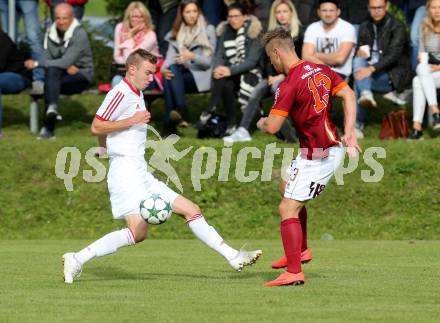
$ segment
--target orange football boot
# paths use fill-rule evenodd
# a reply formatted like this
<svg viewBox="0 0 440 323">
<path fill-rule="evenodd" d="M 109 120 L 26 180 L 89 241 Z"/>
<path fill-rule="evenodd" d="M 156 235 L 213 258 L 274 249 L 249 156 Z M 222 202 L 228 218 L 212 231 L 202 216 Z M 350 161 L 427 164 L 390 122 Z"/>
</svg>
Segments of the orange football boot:
<svg viewBox="0 0 440 323">
<path fill-rule="evenodd" d="M 284 256 L 277 261 L 273 263 L 272 263 L 271 267 L 274 269 L 284 268 L 287 267 L 287 258 L 288 257 Z M 311 249 L 307 249 L 302 252 L 301 253 L 301 263 L 304 264 L 310 262 L 312 259 L 312 254 Z"/>
<path fill-rule="evenodd" d="M 295 285 L 300 285 L 304 284 L 304 276 L 303 272 L 298 272 L 300 273 L 295 274 L 285 271 L 283 271 L 278 278 L 272 281 L 265 283 L 264 286 L 274 286 Z"/>
</svg>

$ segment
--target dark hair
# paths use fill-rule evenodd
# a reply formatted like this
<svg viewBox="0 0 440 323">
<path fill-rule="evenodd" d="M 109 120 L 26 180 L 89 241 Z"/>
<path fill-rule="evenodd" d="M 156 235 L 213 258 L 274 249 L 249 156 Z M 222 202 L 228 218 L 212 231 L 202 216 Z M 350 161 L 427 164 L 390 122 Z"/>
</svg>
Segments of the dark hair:
<svg viewBox="0 0 440 323">
<path fill-rule="evenodd" d="M 319 6 L 320 8 L 321 4 L 327 3 L 331 3 L 335 4 L 338 9 L 340 8 L 340 4 L 338 0 L 319 0 Z"/>
<path fill-rule="evenodd" d="M 249 10 L 248 6 L 244 4 L 239 2 L 234 2 L 236 3 L 233 3 L 227 7 L 227 12 L 228 12 L 235 9 L 240 11 L 242 15 L 247 15 L 249 14 Z"/>
<path fill-rule="evenodd" d="M 138 67 L 142 61 L 146 61 L 146 60 L 153 64 L 157 64 L 157 57 L 145 49 L 139 48 L 133 52 L 127 57 L 126 64 L 125 63 L 127 71 L 130 65 L 134 65 Z"/>
<path fill-rule="evenodd" d="M 277 46 L 282 46 L 289 49 L 293 49 L 295 48 L 294 43 L 289 31 L 288 31 L 281 27 L 280 27 L 273 30 L 266 32 L 262 37 L 262 43 L 263 47 L 266 47 L 269 43 L 273 41 L 277 41 Z"/>
<path fill-rule="evenodd" d="M 199 12 L 199 15 L 203 15 L 203 12 L 201 7 L 198 1 L 196 0 L 182 0 L 179 6 L 176 17 L 173 24 L 171 31 L 171 40 L 175 40 L 182 23 L 184 23 L 183 15 L 183 11 L 184 11 L 187 5 L 192 4 L 196 5 Z"/>
</svg>

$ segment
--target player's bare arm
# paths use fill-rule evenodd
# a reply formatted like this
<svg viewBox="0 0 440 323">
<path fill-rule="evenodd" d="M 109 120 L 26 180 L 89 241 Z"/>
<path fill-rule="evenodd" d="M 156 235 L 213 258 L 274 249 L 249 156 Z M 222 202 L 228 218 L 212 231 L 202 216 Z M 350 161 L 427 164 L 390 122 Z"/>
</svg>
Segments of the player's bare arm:
<svg viewBox="0 0 440 323">
<path fill-rule="evenodd" d="M 314 53 L 316 57 L 323 62 L 328 65 L 343 65 L 347 60 L 348 59 L 353 48 L 353 43 L 349 42 L 344 42 L 339 46 L 337 51 L 332 53 L 318 53 L 320 52 Z"/>
<path fill-rule="evenodd" d="M 336 93 L 335 95 L 342 98 L 343 102 L 344 114 L 344 123 L 345 121 L 344 130 L 344 134 L 343 139 L 345 142 L 347 147 L 347 151 L 350 157 L 355 157 L 358 151 L 362 151 L 357 141 L 355 133 L 356 107 L 356 100 L 355 95 L 353 91 L 349 86 L 345 86 Z"/>
<path fill-rule="evenodd" d="M 262 131 L 266 133 L 273 134 L 277 133 L 281 128 L 283 124 L 286 119 L 286 117 L 274 114 L 270 114 L 268 117 L 264 117 L 260 119 L 257 123 L 257 127 Z"/>
<path fill-rule="evenodd" d="M 131 127 L 132 126 L 137 124 L 148 123 L 151 117 L 150 112 L 146 111 L 140 111 L 135 113 L 132 117 L 125 119 L 117 121 L 103 121 L 96 118 L 92 121 L 91 130 L 92 134 L 97 136 L 110 134 L 110 133 L 123 130 Z"/>
</svg>

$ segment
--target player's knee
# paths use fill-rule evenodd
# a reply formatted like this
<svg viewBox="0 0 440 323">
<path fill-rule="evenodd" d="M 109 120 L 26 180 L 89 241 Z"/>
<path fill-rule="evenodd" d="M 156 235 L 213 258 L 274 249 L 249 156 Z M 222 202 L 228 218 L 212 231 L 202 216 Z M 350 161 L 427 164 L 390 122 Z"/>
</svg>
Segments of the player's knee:
<svg viewBox="0 0 440 323">
<path fill-rule="evenodd" d="M 145 240 L 147 235 L 146 232 L 145 233 L 137 234 L 135 237 L 135 243 L 139 243 Z"/>
<path fill-rule="evenodd" d="M 280 217 L 283 219 L 288 218 L 294 217 L 298 217 L 299 212 L 302 207 L 301 205 L 293 205 L 290 203 L 286 202 L 286 200 L 282 200 L 278 208 Z"/>
<path fill-rule="evenodd" d="M 190 210 L 191 215 L 197 214 L 201 214 L 202 212 L 200 207 L 196 203 L 192 202 L 191 211 Z"/>
<path fill-rule="evenodd" d="M 146 229 L 144 230 L 136 230 L 135 232 L 131 231 L 133 232 L 133 237 L 135 241 L 135 243 L 139 243 L 145 240 L 147 236 L 147 231 Z"/>
<path fill-rule="evenodd" d="M 134 222 L 128 223 L 128 228 L 133 236 L 133 238 L 136 244 L 137 243 L 142 242 L 147 236 L 147 227 L 148 229 L 146 222 L 142 220 L 142 222 Z"/>
</svg>

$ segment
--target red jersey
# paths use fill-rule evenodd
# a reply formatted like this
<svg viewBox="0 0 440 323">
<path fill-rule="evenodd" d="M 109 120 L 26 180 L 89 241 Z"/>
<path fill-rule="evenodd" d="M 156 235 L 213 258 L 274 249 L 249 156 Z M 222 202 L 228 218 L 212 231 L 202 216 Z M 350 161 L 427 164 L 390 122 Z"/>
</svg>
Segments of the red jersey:
<svg viewBox="0 0 440 323">
<path fill-rule="evenodd" d="M 299 138 L 301 151 L 304 158 L 310 159 L 325 158 L 328 154 L 328 148 L 341 143 L 333 122 L 330 117 L 330 113 L 331 105 L 330 98 L 341 89 L 347 85 L 341 77 L 326 65 L 316 64 L 307 61 L 299 60 L 290 70 L 285 80 L 279 86 L 275 95 L 275 101 L 270 113 L 286 117 L 290 116 L 297 132 Z"/>
</svg>

